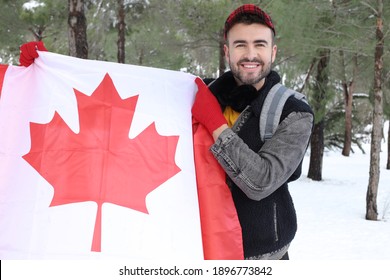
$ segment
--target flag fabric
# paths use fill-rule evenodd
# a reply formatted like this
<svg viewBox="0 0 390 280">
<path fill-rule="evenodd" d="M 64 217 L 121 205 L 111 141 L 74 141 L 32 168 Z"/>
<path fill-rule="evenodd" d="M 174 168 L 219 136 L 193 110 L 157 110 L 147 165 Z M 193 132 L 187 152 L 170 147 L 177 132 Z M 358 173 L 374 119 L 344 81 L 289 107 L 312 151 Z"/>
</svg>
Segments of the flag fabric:
<svg viewBox="0 0 390 280">
<path fill-rule="evenodd" d="M 210 153 L 200 152 L 199 147 L 204 151 L 208 149 L 207 137 L 200 137 L 192 131 L 191 108 L 197 90 L 193 75 L 175 71 L 98 61 L 84 60 L 47 52 L 40 52 L 34 64 L 26 68 L 12 65 L 0 67 L 0 259 L 97 259 L 116 258 L 157 259 L 241 259 L 242 255 L 241 235 L 232 200 L 222 174 L 214 176 L 209 170 L 204 180 L 199 172 L 209 159 Z M 220 180 L 219 192 L 224 194 L 218 203 L 210 200 L 209 190 L 207 176 Z"/>
<path fill-rule="evenodd" d="M 196 176 L 199 199 L 204 254 L 206 259 L 219 260 L 239 260 L 243 259 L 243 248 L 241 232 L 241 228 L 231 194 L 229 189 L 225 182 L 225 173 L 216 160 L 209 151 L 209 147 L 213 144 L 213 139 L 206 128 L 193 119 L 194 151 L 194 156 L 196 168 Z"/>
</svg>

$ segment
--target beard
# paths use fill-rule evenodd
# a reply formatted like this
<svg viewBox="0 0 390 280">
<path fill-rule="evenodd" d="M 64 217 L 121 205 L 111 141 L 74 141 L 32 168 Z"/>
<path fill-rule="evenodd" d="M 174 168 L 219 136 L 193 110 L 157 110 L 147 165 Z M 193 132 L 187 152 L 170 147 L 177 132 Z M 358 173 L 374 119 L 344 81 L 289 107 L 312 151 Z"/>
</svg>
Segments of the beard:
<svg viewBox="0 0 390 280">
<path fill-rule="evenodd" d="M 250 85 L 254 86 L 270 74 L 272 66 L 272 63 L 270 62 L 266 65 L 262 60 L 256 59 L 251 60 L 245 59 L 243 59 L 234 64 L 229 61 L 229 66 L 232 73 L 235 78 L 243 85 Z M 240 70 L 240 69 L 239 65 L 244 62 L 254 62 L 258 63 L 261 67 L 261 69 L 259 72 L 249 75 Z"/>
</svg>

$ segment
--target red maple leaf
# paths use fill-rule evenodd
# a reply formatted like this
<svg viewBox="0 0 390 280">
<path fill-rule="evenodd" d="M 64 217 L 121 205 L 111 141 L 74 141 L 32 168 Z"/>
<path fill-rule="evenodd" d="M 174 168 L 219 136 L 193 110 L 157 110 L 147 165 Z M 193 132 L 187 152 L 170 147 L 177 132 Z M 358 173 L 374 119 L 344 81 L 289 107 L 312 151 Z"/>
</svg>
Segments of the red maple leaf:
<svg viewBox="0 0 390 280">
<path fill-rule="evenodd" d="M 93 201 L 97 203 L 98 207 L 92 246 L 92 251 L 101 251 L 101 208 L 103 203 L 107 202 L 133 209 L 144 213 L 148 213 L 145 200 L 148 194 L 180 171 L 174 159 L 179 136 L 162 136 L 157 133 L 154 123 L 148 127 L 134 139 L 129 139 L 128 134 L 135 110 L 138 96 L 121 99 L 110 77 L 107 73 L 103 80 L 90 97 L 74 89 L 77 98 L 80 126 L 80 131 L 77 135 L 70 129 L 57 112 L 49 124 L 30 123 L 31 135 L 31 151 L 22 157 L 54 187 L 54 195 L 50 206 L 55 206 L 86 201 Z"/>
</svg>

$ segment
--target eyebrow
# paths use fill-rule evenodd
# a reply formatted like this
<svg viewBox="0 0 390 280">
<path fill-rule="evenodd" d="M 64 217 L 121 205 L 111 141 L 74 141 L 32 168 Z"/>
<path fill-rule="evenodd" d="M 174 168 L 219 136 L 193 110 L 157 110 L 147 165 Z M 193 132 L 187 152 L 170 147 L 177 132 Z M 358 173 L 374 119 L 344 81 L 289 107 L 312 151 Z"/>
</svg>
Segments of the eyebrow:
<svg viewBox="0 0 390 280">
<path fill-rule="evenodd" d="M 256 44 L 260 43 L 264 43 L 268 45 L 269 44 L 267 40 L 259 39 L 257 40 L 255 40 L 254 43 Z M 245 40 L 236 40 L 232 43 L 235 44 L 249 43 Z"/>
</svg>

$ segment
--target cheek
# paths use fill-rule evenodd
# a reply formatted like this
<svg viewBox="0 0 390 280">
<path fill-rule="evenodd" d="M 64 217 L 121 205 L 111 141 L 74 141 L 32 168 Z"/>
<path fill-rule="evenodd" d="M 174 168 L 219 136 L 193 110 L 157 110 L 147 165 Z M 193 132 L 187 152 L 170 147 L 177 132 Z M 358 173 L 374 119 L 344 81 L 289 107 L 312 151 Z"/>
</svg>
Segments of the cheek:
<svg viewBox="0 0 390 280">
<path fill-rule="evenodd" d="M 240 59 L 240 55 L 236 52 L 230 52 L 226 54 L 226 59 L 227 57 L 228 62 L 236 62 Z"/>
<path fill-rule="evenodd" d="M 228 63 L 231 63 L 233 60 L 231 54 L 229 54 L 231 53 L 227 54 L 227 59 Z"/>
</svg>

